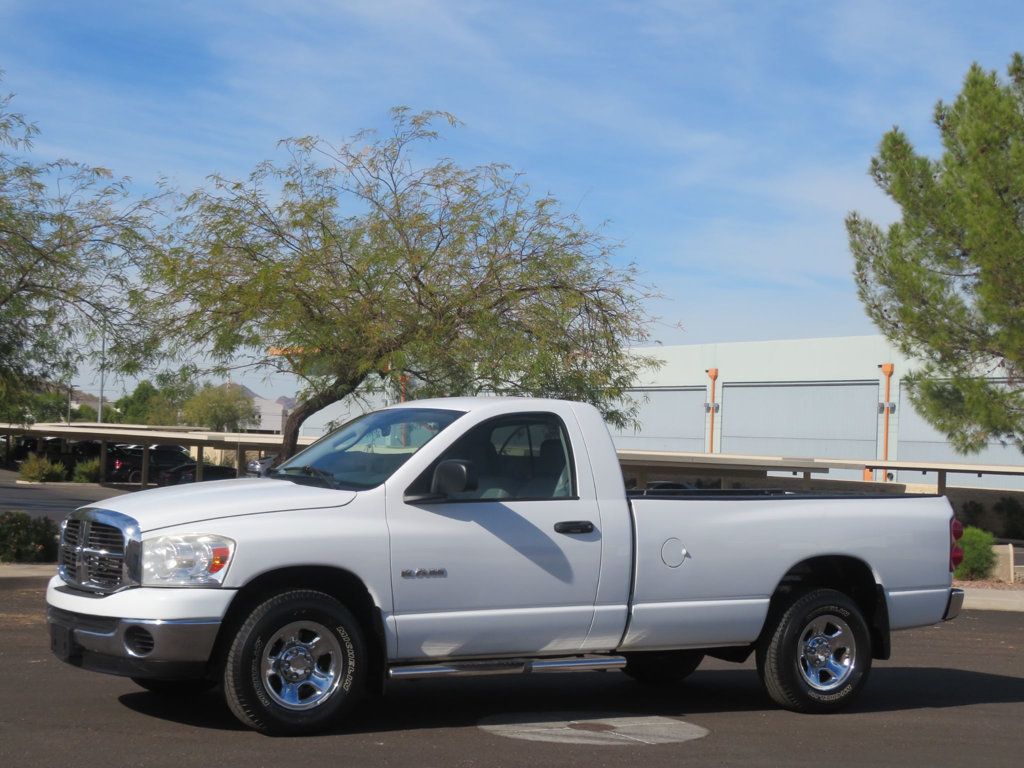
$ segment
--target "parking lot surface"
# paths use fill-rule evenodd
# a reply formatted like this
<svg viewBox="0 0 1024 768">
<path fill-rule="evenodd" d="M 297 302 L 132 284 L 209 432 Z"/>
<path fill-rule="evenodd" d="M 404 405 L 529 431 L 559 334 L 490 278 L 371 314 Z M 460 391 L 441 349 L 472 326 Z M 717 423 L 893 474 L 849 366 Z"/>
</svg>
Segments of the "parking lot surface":
<svg viewBox="0 0 1024 768">
<path fill-rule="evenodd" d="M 864 695 L 849 712 L 827 716 L 803 716 L 775 709 L 761 691 L 751 662 L 740 666 L 709 660 L 681 687 L 651 690 L 616 672 L 418 681 L 392 685 L 386 697 L 370 701 L 331 734 L 278 740 L 241 728 L 216 693 L 185 699 L 167 699 L 141 690 L 127 679 L 98 675 L 64 665 L 50 655 L 44 617 L 43 580 L 0 580 L 0 766 L 102 766 L 263 765 L 456 766 L 676 766 L 683 765 L 804 766 L 1020 766 L 1024 760 L 1024 648 L 1024 613 L 967 612 L 953 622 L 894 635 L 892 661 L 877 662 Z"/>
<path fill-rule="evenodd" d="M 81 506 L 125 493 L 125 490 L 98 486 L 93 484 L 25 484 L 17 482 L 19 476 L 17 472 L 0 469 L 0 512 L 9 511 L 23 511 L 35 516 L 46 516 L 56 522 L 61 521 L 68 513 Z"/>
</svg>

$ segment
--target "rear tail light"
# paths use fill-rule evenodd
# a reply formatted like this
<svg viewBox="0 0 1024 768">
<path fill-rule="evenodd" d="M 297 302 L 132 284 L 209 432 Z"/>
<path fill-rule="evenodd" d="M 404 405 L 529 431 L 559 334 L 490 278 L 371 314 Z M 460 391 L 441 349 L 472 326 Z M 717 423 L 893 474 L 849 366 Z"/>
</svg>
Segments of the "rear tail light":
<svg viewBox="0 0 1024 768">
<path fill-rule="evenodd" d="M 114 469 L 116 470 L 120 470 L 124 464 L 123 460 L 121 459 L 115 459 L 114 462 Z"/>
<path fill-rule="evenodd" d="M 964 554 L 963 550 L 958 544 L 959 539 L 963 536 L 964 529 L 961 523 L 955 517 L 950 520 L 950 540 L 949 565 L 951 574 L 963 560 Z"/>
</svg>

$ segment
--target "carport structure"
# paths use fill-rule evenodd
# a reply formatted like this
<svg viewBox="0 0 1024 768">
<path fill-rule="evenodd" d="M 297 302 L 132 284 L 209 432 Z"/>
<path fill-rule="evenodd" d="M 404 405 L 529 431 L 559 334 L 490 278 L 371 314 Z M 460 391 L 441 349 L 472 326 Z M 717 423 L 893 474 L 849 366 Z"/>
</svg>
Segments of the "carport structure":
<svg viewBox="0 0 1024 768">
<path fill-rule="evenodd" d="M 234 450 L 237 477 L 245 475 L 245 451 L 279 450 L 283 437 L 278 434 L 244 433 L 223 433 L 198 430 L 192 427 L 149 427 L 145 425 L 132 425 L 85 423 L 67 424 L 35 424 L 31 426 L 0 424 L 0 434 L 4 434 L 5 448 L 4 458 L 10 455 L 12 438 L 17 435 L 45 438 L 59 438 L 63 441 L 80 440 L 94 440 L 100 443 L 99 459 L 101 464 L 100 475 L 106 477 L 106 444 L 138 444 L 142 446 L 141 484 L 145 487 L 149 484 L 150 456 L 150 444 L 171 444 L 195 447 L 197 451 L 196 480 L 202 479 L 204 449 L 209 448 Z M 315 441 L 313 437 L 299 437 L 299 445 L 306 445 Z"/>
</svg>

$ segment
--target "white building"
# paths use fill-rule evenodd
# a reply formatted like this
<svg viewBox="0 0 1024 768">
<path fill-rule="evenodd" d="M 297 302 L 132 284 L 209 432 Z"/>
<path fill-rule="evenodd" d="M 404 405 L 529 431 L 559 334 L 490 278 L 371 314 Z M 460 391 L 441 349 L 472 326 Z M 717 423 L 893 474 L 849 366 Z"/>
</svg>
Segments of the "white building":
<svg viewBox="0 0 1024 768">
<path fill-rule="evenodd" d="M 617 445 L 631 448 L 775 456 L 837 458 L 884 458 L 886 441 L 884 412 L 886 378 L 882 365 L 893 363 L 889 394 L 888 459 L 893 460 L 995 464 L 1023 464 L 1024 458 L 1016 447 L 995 442 L 979 453 L 965 457 L 912 409 L 902 378 L 914 368 L 914 362 L 904 357 L 880 335 L 658 347 L 636 350 L 664 361 L 634 392 L 640 403 L 640 429 L 613 432 Z M 1024 482 L 1013 478 L 957 476 L 954 484 L 1024 488 Z M 711 395 L 710 369 L 718 369 L 715 396 L 718 409 L 713 415 L 705 409 Z M 896 479 L 906 482 L 934 482 L 934 478 L 917 473 L 900 473 Z M 844 477 L 842 472 L 832 472 L 831 477 Z"/>
<path fill-rule="evenodd" d="M 613 431 L 614 441 L 621 448 L 774 456 L 850 459 L 882 459 L 886 449 L 885 415 L 880 406 L 885 400 L 884 363 L 894 364 L 889 384 L 888 459 L 936 462 L 952 461 L 985 464 L 1024 464 L 1024 458 L 1016 447 L 993 442 L 980 453 L 965 457 L 911 408 L 902 380 L 914 365 L 879 335 L 845 337 L 637 348 L 636 352 L 665 361 L 658 370 L 650 372 L 632 393 L 640 404 L 640 429 Z M 329 423 L 338 423 L 387 402 L 379 394 L 357 401 L 347 399 L 315 414 L 303 426 L 302 435 L 321 435 Z M 959 475 L 951 482 L 960 485 L 1013 488 L 1024 487 L 1024 479 L 987 476 L 982 478 Z M 914 483 L 934 483 L 934 476 L 903 472 L 894 479 Z M 710 369 L 717 369 L 714 414 L 706 408 L 711 400 Z M 847 480 L 858 473 L 835 471 L 829 477 Z"/>
</svg>

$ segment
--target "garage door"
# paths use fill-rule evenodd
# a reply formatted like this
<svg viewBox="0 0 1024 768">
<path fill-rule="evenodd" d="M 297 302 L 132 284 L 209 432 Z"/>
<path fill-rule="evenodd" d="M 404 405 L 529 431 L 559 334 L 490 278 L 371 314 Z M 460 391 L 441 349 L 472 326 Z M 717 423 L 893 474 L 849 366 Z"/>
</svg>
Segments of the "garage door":
<svg viewBox="0 0 1024 768">
<path fill-rule="evenodd" d="M 617 448 L 623 449 L 701 452 L 705 447 L 705 425 L 706 415 L 704 409 L 706 390 L 702 387 L 688 388 L 656 388 L 632 390 L 630 394 L 638 402 L 640 429 L 612 430 L 613 439 Z"/>
<path fill-rule="evenodd" d="M 876 454 L 879 390 L 878 381 L 855 382 L 838 382 L 724 384 L 721 411 L 721 453 L 783 456 L 789 457 L 874 458 Z"/>
</svg>

